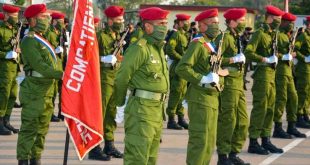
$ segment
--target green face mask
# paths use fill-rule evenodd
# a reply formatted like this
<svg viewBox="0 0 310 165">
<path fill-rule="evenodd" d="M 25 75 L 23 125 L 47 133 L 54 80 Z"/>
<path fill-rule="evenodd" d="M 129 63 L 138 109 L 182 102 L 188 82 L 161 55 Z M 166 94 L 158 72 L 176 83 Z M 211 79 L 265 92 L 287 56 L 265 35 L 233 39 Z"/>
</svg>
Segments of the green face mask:
<svg viewBox="0 0 310 165">
<path fill-rule="evenodd" d="M 59 21 L 57 21 L 56 27 L 59 31 L 60 30 L 64 29 L 65 26 L 63 22 Z"/>
<path fill-rule="evenodd" d="M 190 26 L 188 25 L 190 24 L 184 24 L 183 29 L 185 31 L 189 31 Z"/>
<path fill-rule="evenodd" d="M 155 40 L 159 41 L 163 41 L 165 38 L 168 30 L 167 26 L 152 25 L 154 26 L 153 33 L 151 34 L 151 38 L 152 36 Z"/>
<path fill-rule="evenodd" d="M 123 27 L 123 23 L 119 23 L 113 22 L 112 29 L 114 32 L 120 32 Z"/>
<path fill-rule="evenodd" d="M 10 16 L 9 17 L 7 21 L 10 25 L 16 25 L 18 21 L 18 17 L 14 17 Z"/>
<path fill-rule="evenodd" d="M 240 34 L 244 32 L 246 25 L 245 23 L 238 23 L 237 27 L 235 28 L 235 32 L 238 34 Z"/>
<path fill-rule="evenodd" d="M 289 32 L 293 30 L 294 28 L 294 23 L 290 23 L 288 24 L 281 24 L 280 29 L 284 31 L 285 32 Z"/>
<path fill-rule="evenodd" d="M 208 25 L 208 28 L 206 32 L 205 33 L 210 39 L 214 39 L 219 33 L 219 24 L 210 24 L 212 25 Z"/>
<path fill-rule="evenodd" d="M 270 25 L 270 27 L 273 29 L 271 30 L 275 30 L 278 29 L 281 23 L 281 19 L 273 19 L 273 21 Z"/>
<path fill-rule="evenodd" d="M 41 33 L 45 33 L 48 28 L 49 22 L 49 20 L 47 19 L 36 19 L 36 26 L 34 28 L 35 31 Z"/>
</svg>

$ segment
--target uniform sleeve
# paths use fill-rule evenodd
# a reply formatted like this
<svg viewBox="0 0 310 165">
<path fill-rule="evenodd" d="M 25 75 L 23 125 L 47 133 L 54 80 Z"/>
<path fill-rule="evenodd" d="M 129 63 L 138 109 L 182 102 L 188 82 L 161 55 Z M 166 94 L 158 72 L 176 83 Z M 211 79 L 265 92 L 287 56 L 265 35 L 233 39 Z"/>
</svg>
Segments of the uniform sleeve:
<svg viewBox="0 0 310 165">
<path fill-rule="evenodd" d="M 183 57 L 176 51 L 176 48 L 177 44 L 181 44 L 179 42 L 179 38 L 177 32 L 174 32 L 172 36 L 170 38 L 166 46 L 166 53 L 171 59 L 175 60 L 179 60 Z"/>
<path fill-rule="evenodd" d="M 258 45 L 261 41 L 261 37 L 262 33 L 261 31 L 256 31 L 251 38 L 246 48 L 244 53 L 245 53 L 246 58 L 247 58 L 252 61 L 255 62 L 261 62 L 263 59 L 263 57 L 257 54 L 256 51 Z"/>
<path fill-rule="evenodd" d="M 304 61 L 305 57 L 301 52 L 301 49 L 303 45 L 304 40 L 305 42 L 305 36 L 303 32 L 302 34 L 298 36 L 295 42 L 295 49 L 294 49 L 296 52 L 296 57 L 299 61 L 300 60 Z"/>
<path fill-rule="evenodd" d="M 103 32 L 100 32 L 98 35 L 98 41 L 99 51 L 99 55 L 102 56 L 107 55 L 104 53 L 105 49 L 105 45 Z"/>
<path fill-rule="evenodd" d="M 130 81 L 133 75 L 140 67 L 146 61 L 146 57 L 142 47 L 134 44 L 134 45 L 129 46 L 125 52 L 124 58 L 123 60 L 116 76 L 114 89 L 115 87 L 116 100 L 116 104 L 117 106 L 121 106 L 125 104 L 127 89 Z"/>
<path fill-rule="evenodd" d="M 34 48 L 38 43 L 33 39 L 26 38 L 22 43 L 21 46 L 22 55 L 23 61 L 27 61 L 27 62 L 34 71 L 38 72 L 43 75 L 43 77 L 47 78 L 56 79 L 61 79 L 63 74 L 63 72 L 55 69 L 52 67 L 46 64 L 42 57 L 41 56 L 40 52 L 35 48 Z"/>
<path fill-rule="evenodd" d="M 277 55 L 279 59 L 282 59 L 283 55 L 286 54 L 285 51 L 286 50 L 288 49 L 285 47 L 287 41 L 285 40 L 285 36 L 282 35 L 284 34 L 280 33 L 278 37 L 278 53 Z"/>
<path fill-rule="evenodd" d="M 199 62 L 199 57 L 202 52 L 200 51 L 202 51 L 200 47 L 201 47 L 201 43 L 197 42 L 191 42 L 189 46 L 189 47 L 185 53 L 185 54 L 178 64 L 176 68 L 176 73 L 181 77 L 189 82 L 193 84 L 198 84 L 202 78 L 203 76 L 202 74 L 195 72 L 193 68 L 195 64 Z"/>
<path fill-rule="evenodd" d="M 0 59 L 5 59 L 7 52 L 3 51 L 3 49 L 0 49 Z M 4 40 L 1 38 L 3 37 L 0 33 L 0 41 Z"/>
</svg>

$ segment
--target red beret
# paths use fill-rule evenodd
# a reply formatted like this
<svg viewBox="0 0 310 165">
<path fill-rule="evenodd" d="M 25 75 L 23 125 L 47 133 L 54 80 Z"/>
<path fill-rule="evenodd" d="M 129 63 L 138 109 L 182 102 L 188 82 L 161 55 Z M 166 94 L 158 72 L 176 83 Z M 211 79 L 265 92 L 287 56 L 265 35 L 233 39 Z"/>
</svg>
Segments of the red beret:
<svg viewBox="0 0 310 165">
<path fill-rule="evenodd" d="M 94 17 L 94 23 L 99 23 L 100 22 L 100 18 L 96 17 Z"/>
<path fill-rule="evenodd" d="M 120 6 L 110 6 L 104 10 L 105 15 L 110 18 L 118 17 L 119 16 L 123 16 L 124 14 L 124 8 Z"/>
<path fill-rule="evenodd" d="M 224 14 L 224 16 L 226 19 L 227 20 L 237 20 L 245 16 L 247 12 L 247 10 L 243 8 L 235 8 L 227 10 Z"/>
<path fill-rule="evenodd" d="M 177 14 L 176 16 L 177 20 L 182 20 L 180 21 L 184 20 L 188 20 L 192 17 L 190 15 L 184 14 Z"/>
<path fill-rule="evenodd" d="M 26 18 L 30 18 L 35 16 L 39 14 L 39 13 L 43 13 L 46 12 L 47 9 L 45 4 L 33 4 L 35 5 L 31 5 L 25 9 L 24 14 L 24 15 Z"/>
<path fill-rule="evenodd" d="M 56 12 L 55 12 L 51 14 L 52 19 L 64 19 L 65 18 L 65 14 Z"/>
<path fill-rule="evenodd" d="M 149 7 L 151 8 L 147 8 L 140 11 L 140 16 L 142 20 L 157 20 L 166 19 L 168 14 L 169 14 L 169 11 L 161 9 L 162 8 L 154 7 Z"/>
<path fill-rule="evenodd" d="M 209 9 L 202 12 L 195 17 L 195 21 L 199 21 L 209 18 L 218 16 L 218 9 L 216 8 L 212 9 Z"/>
<path fill-rule="evenodd" d="M 271 5 L 267 5 L 269 6 L 266 6 L 266 12 L 269 14 L 276 16 L 281 16 L 285 13 L 283 11 L 276 7 Z"/>
<path fill-rule="evenodd" d="M 298 18 L 296 16 L 290 13 L 286 13 L 282 16 L 282 20 L 293 21 L 294 21 Z"/>
<path fill-rule="evenodd" d="M 0 20 L 4 20 L 4 15 L 1 11 L 0 14 Z"/>
<path fill-rule="evenodd" d="M 9 13 L 14 13 L 19 12 L 20 8 L 18 7 L 13 6 L 5 4 L 5 5 L 2 6 L 3 11 Z"/>
<path fill-rule="evenodd" d="M 307 16 L 306 19 L 308 21 L 310 21 L 310 16 Z"/>
</svg>

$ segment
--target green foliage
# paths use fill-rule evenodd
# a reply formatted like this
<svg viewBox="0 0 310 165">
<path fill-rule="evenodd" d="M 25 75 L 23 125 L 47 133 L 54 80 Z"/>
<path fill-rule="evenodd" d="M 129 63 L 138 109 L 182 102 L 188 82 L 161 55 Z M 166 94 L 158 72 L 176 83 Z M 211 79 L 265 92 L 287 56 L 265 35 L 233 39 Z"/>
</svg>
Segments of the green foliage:
<svg viewBox="0 0 310 165">
<path fill-rule="evenodd" d="M 18 5 L 21 6 L 25 4 L 25 0 L 10 0 L 12 1 L 14 5 Z"/>
</svg>

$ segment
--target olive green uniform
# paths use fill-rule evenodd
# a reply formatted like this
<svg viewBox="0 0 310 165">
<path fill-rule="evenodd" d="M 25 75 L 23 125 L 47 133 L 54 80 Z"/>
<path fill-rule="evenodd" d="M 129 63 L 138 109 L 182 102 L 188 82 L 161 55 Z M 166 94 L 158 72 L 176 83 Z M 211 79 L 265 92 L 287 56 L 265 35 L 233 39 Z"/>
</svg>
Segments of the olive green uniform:
<svg viewBox="0 0 310 165">
<path fill-rule="evenodd" d="M 230 58 L 235 56 L 238 52 L 239 36 L 235 35 L 230 28 L 225 32 L 225 33 L 221 49 L 223 58 L 222 63 L 222 68 L 229 70 L 229 75 L 224 78 L 224 89 L 221 93 L 221 105 L 219 111 L 217 134 L 217 148 L 218 154 L 240 153 L 246 139 L 248 131 L 248 116 L 246 110 L 246 100 L 245 95 L 243 89 L 243 67 L 236 63 L 230 64 Z M 223 33 L 217 37 L 216 44 L 219 45 L 219 41 L 222 37 Z"/>
<path fill-rule="evenodd" d="M 125 138 L 124 165 L 156 165 L 157 156 L 161 134 L 164 110 L 164 99 L 169 87 L 168 69 L 163 49 L 163 42 L 159 43 L 149 36 L 145 34 L 143 37 L 133 44 L 129 46 L 125 53 L 124 59 L 122 63 L 119 71 L 116 77 L 115 84 L 116 102 L 119 107 L 125 104 L 127 88 L 132 91 L 125 109 Z M 144 91 L 144 95 L 139 95 L 139 91 Z"/>
<path fill-rule="evenodd" d="M 109 65 L 109 66 L 101 62 L 100 65 L 101 86 L 102 98 L 102 104 L 104 123 L 104 139 L 107 141 L 114 141 L 114 130 L 115 132 L 117 126 L 115 120 L 114 121 L 116 114 L 116 107 L 114 95 L 115 95 L 113 87 L 114 87 L 114 81 L 117 71 L 119 68 L 119 63 L 118 63 L 113 67 Z M 99 49 L 99 53 L 101 57 L 104 56 L 113 54 L 113 53 L 115 49 L 115 42 L 120 39 L 120 35 L 116 33 L 117 34 L 113 33 L 109 27 L 107 27 L 101 31 L 100 32 L 97 36 L 98 38 Z"/>
<path fill-rule="evenodd" d="M 304 32 L 297 37 L 295 45 L 295 49 L 297 54 L 296 58 L 298 59 L 298 64 L 297 62 L 295 73 L 296 71 L 296 87 L 298 95 L 298 109 L 297 113 L 298 115 L 309 114 L 309 111 L 307 111 L 307 107 L 308 109 L 310 105 L 310 63 L 305 63 L 305 59 L 304 61 L 305 56 L 309 56 L 310 54 L 310 30 L 306 28 L 305 32 Z"/>
<path fill-rule="evenodd" d="M 170 84 L 170 91 L 167 109 L 166 110 L 167 115 L 173 117 L 177 114 L 179 116 L 184 116 L 184 108 L 182 104 L 183 99 L 186 92 L 187 85 L 187 81 L 179 77 L 175 72 L 175 68 L 180 60 L 184 54 L 188 44 L 188 39 L 185 31 L 181 28 L 179 28 L 179 30 L 173 33 L 168 42 L 166 46 L 166 53 L 173 61 L 170 67 L 169 74 L 171 86 Z"/>
<path fill-rule="evenodd" d="M 274 122 L 282 122 L 282 116 L 285 108 L 286 110 L 286 118 L 288 122 L 296 122 L 297 118 L 296 115 L 297 111 L 298 101 L 297 90 L 296 92 L 293 75 L 292 69 L 293 71 L 293 62 L 291 61 L 285 61 L 281 60 L 283 55 L 287 54 L 289 51 L 289 45 L 290 43 L 288 34 L 284 32 L 280 32 L 278 36 L 278 40 L 279 62 L 276 69 L 276 98 L 274 116 Z"/>
<path fill-rule="evenodd" d="M 144 33 L 141 27 L 139 25 L 130 36 L 130 44 L 134 43 L 135 42 L 139 39 L 142 38 L 142 37 Z"/>
<path fill-rule="evenodd" d="M 200 83 L 202 77 L 210 72 L 210 51 L 205 47 L 205 43 L 211 41 L 206 38 L 201 37 L 195 39 L 190 43 L 188 48 L 183 57 L 180 61 L 176 68 L 176 73 L 190 83 L 185 98 L 188 102 L 189 130 L 189 139 L 187 149 L 187 159 L 186 161 L 188 165 L 204 165 L 209 164 L 215 146 L 216 140 L 216 135 L 218 114 L 219 100 L 219 93 L 214 87 L 208 86 L 203 87 Z"/>
<path fill-rule="evenodd" d="M 0 26 L 0 117 L 9 116 L 10 116 L 17 96 L 17 90 L 18 86 L 16 80 L 18 64 L 15 60 L 11 59 L 5 59 L 6 55 L 9 51 L 13 51 L 13 46 L 11 43 L 12 39 L 17 35 L 17 29 L 8 27 L 7 23 L 2 23 Z"/>
<path fill-rule="evenodd" d="M 275 100 L 275 69 L 269 64 L 262 62 L 264 57 L 268 57 L 272 55 L 272 40 L 276 32 L 271 32 L 270 28 L 268 24 L 263 24 L 252 36 L 245 50 L 245 55 L 248 59 L 258 63 L 257 67 L 252 76 L 254 81 L 252 89 L 253 99 L 253 107 L 251 113 L 249 131 L 249 138 L 256 139 L 260 137 L 270 137 L 271 133 L 274 112 Z"/>
<path fill-rule="evenodd" d="M 24 69 L 26 76 L 20 86 L 20 101 L 23 106 L 21 114 L 21 126 L 17 142 L 17 160 L 40 159 L 44 147 L 45 137 L 48 132 L 48 128 L 53 110 L 52 98 L 55 90 L 57 79 L 61 79 L 62 75 L 62 71 L 59 71 L 57 67 L 57 62 L 48 50 L 46 46 L 42 44 L 34 38 L 34 33 L 32 29 L 30 29 L 28 36 L 24 37 L 21 44 L 22 58 L 24 65 Z"/>
</svg>

